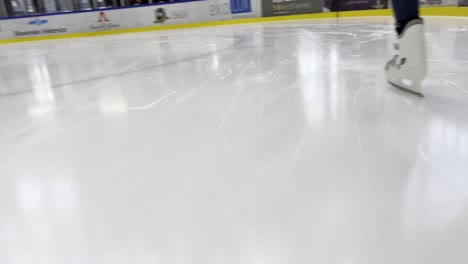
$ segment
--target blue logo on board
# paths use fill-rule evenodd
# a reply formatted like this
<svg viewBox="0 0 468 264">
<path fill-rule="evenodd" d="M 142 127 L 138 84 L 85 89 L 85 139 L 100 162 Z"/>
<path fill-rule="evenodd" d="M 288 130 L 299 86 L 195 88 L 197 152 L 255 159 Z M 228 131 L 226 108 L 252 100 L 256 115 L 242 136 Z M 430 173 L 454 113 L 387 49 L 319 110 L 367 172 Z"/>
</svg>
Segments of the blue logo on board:
<svg viewBox="0 0 468 264">
<path fill-rule="evenodd" d="M 49 20 L 43 19 L 38 18 L 34 20 L 28 22 L 28 25 L 35 25 L 40 26 L 49 22 L 47 21 Z"/>
<path fill-rule="evenodd" d="M 252 12 L 251 4 L 251 0 L 231 0 L 231 13 L 234 14 L 247 13 Z"/>
</svg>

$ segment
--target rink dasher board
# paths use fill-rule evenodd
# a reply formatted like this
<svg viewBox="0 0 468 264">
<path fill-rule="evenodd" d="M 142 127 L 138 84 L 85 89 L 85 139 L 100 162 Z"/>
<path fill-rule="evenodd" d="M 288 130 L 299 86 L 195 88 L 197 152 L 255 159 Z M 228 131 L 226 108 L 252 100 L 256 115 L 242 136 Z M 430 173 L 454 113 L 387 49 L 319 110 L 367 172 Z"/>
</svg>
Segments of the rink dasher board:
<svg viewBox="0 0 468 264">
<path fill-rule="evenodd" d="M 339 17 L 337 12 L 329 12 L 300 15 L 269 17 L 262 17 L 261 0 L 251 0 L 251 12 L 237 14 L 233 14 L 227 11 L 221 12 L 223 5 L 225 11 L 230 5 L 229 0 L 210 0 L 210 1 L 177 3 L 178 4 L 156 5 L 125 9 L 108 9 L 76 13 L 69 13 L 11 19 L 0 20 L 0 43 L 7 43 L 27 41 L 108 35 L 112 34 L 142 32 L 164 29 L 173 29 L 249 23 L 255 23 L 322 18 L 332 18 Z M 423 16 L 447 16 L 468 17 L 468 7 L 452 6 L 442 6 L 438 7 L 423 7 L 421 11 Z M 391 16 L 392 12 L 388 9 L 377 9 L 373 10 L 362 10 L 339 12 L 340 17 L 385 16 Z M 156 12 L 157 8 L 163 8 L 168 18 L 162 22 L 155 23 L 156 19 Z M 27 33 L 17 37 L 15 31 Z M 103 21 L 101 13 L 103 13 L 107 21 Z"/>
<path fill-rule="evenodd" d="M 238 14 L 232 14 L 231 9 L 230 0 L 210 0 L 208 1 L 198 1 L 157 5 L 153 5 L 133 8 L 111 9 L 96 10 L 91 12 L 68 13 L 29 17 L 13 19 L 0 20 L 0 39 L 9 39 L 26 38 L 67 34 L 72 33 L 95 32 L 111 30 L 153 27 L 169 25 L 186 24 L 215 21 L 229 20 L 241 18 L 252 18 L 261 17 L 261 12 L 259 1 L 255 0 L 251 1 L 251 12 L 247 12 Z"/>
</svg>

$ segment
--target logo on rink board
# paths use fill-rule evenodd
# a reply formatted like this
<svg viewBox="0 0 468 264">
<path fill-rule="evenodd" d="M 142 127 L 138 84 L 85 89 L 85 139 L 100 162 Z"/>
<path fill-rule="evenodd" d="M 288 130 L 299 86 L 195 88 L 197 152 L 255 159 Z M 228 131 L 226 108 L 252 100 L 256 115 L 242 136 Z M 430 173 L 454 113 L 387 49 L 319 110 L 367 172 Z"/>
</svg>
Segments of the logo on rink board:
<svg viewBox="0 0 468 264">
<path fill-rule="evenodd" d="M 46 19 L 42 19 L 38 18 L 34 20 L 28 22 L 28 25 L 33 25 L 40 26 L 44 24 L 47 24 L 48 22 L 48 20 Z"/>
<path fill-rule="evenodd" d="M 324 0 L 324 7 L 328 10 L 333 12 L 340 11 L 365 10 L 376 9 L 381 9 L 388 8 L 388 0 Z"/>
<path fill-rule="evenodd" d="M 186 10 L 182 10 L 178 11 L 175 11 L 170 13 L 170 19 L 186 19 L 188 16 L 188 11 Z"/>
<path fill-rule="evenodd" d="M 107 17 L 105 13 L 105 12 L 101 11 L 103 12 L 99 12 L 97 23 L 90 26 L 90 29 L 99 31 L 100 30 L 109 30 L 120 27 L 120 26 L 121 25 L 112 23 Z"/>
<path fill-rule="evenodd" d="M 234 14 L 248 13 L 252 12 L 251 4 L 251 0 L 230 0 L 231 6 L 231 13 Z"/>
<path fill-rule="evenodd" d="M 163 23 L 167 20 L 169 19 L 164 8 L 157 8 L 155 11 L 155 19 L 157 19 L 153 22 L 157 24 L 161 24 Z"/>
<path fill-rule="evenodd" d="M 264 17 L 280 16 L 287 15 L 294 15 L 314 13 L 321 13 L 323 10 L 322 1 L 298 0 L 261 0 L 262 4 L 262 12 Z"/>
<path fill-rule="evenodd" d="M 104 12 L 100 12 L 99 15 L 98 22 L 108 22 L 111 20 L 107 19 L 107 18 Z"/>
<path fill-rule="evenodd" d="M 50 28 L 38 29 L 22 31 L 14 31 L 13 33 L 15 37 L 29 36 L 44 35 L 53 34 L 64 33 L 68 32 L 68 28 L 57 27 L 55 28 Z M 49 23 L 49 21 L 45 19 L 42 19 L 38 18 L 27 22 L 27 25 L 36 27 L 44 25 Z"/>
<path fill-rule="evenodd" d="M 226 15 L 230 14 L 230 8 L 228 3 L 218 3 L 216 0 L 216 2 L 210 5 L 210 14 L 211 16 Z"/>
<path fill-rule="evenodd" d="M 371 6 L 375 9 L 382 9 L 386 7 L 386 6 L 383 2 L 382 0 L 377 0 L 375 4 L 376 5 Z"/>
<path fill-rule="evenodd" d="M 419 1 L 422 2 L 419 4 L 426 5 L 441 5 L 443 4 L 442 0 L 427 0 L 423 1 Z"/>
</svg>

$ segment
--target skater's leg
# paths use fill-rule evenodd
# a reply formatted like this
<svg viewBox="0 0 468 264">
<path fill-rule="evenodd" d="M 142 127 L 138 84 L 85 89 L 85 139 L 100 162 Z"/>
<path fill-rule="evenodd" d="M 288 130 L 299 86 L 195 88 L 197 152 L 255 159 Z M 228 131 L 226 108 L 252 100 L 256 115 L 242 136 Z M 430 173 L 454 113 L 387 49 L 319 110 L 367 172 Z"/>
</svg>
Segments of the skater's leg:
<svg viewBox="0 0 468 264">
<path fill-rule="evenodd" d="M 396 30 L 398 34 L 397 42 L 395 46 L 396 54 L 387 64 L 385 68 L 386 76 L 388 82 L 395 86 L 422 96 L 421 84 L 427 73 L 426 51 L 423 24 L 423 20 L 419 18 L 419 7 L 418 0 L 393 0 L 394 10 L 396 21 Z"/>
<path fill-rule="evenodd" d="M 395 17 L 397 23 L 396 24 L 396 29 L 399 35 L 402 31 L 406 24 L 411 21 L 419 18 L 419 0 L 392 0 Z"/>
</svg>

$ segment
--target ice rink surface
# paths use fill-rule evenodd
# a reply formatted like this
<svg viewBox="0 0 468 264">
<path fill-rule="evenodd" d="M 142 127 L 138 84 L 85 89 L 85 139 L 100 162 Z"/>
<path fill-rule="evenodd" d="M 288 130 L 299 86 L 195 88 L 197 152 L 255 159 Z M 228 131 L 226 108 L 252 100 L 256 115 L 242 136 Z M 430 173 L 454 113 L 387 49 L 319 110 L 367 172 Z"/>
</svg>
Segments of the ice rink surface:
<svg viewBox="0 0 468 264">
<path fill-rule="evenodd" d="M 426 18 L 430 73 L 424 85 L 425 99 L 396 90 L 384 82 L 383 69 L 393 43 L 394 37 L 391 18 L 358 18 L 268 23 L 0 45 L 0 263 L 7 264 L 394 264 L 467 264 L 468 258 L 468 18 Z"/>
</svg>

